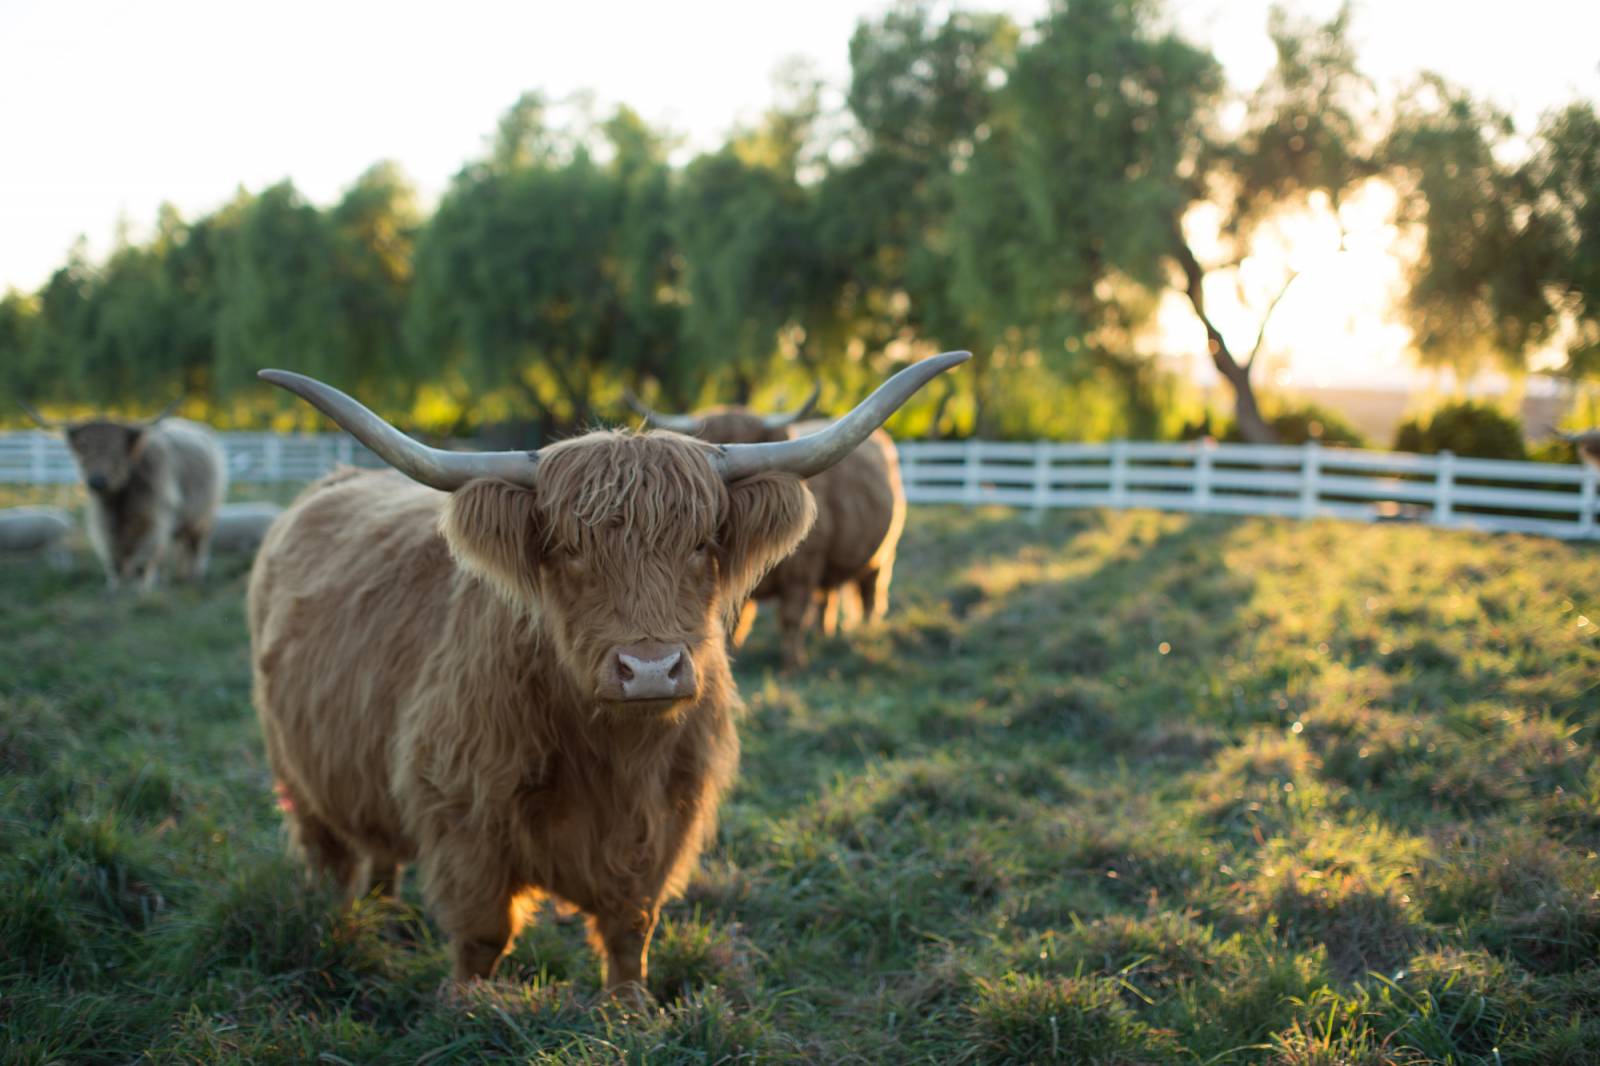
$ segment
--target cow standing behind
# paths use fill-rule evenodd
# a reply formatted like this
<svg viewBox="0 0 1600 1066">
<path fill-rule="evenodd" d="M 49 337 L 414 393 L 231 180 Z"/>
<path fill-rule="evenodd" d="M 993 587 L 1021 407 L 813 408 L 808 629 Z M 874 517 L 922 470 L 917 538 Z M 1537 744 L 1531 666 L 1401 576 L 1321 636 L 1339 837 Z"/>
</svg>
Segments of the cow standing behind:
<svg viewBox="0 0 1600 1066">
<path fill-rule="evenodd" d="M 824 633 L 831 636 L 841 612 L 841 591 L 852 588 L 858 591 L 863 619 L 879 619 L 886 613 L 897 545 L 904 528 L 906 505 L 893 441 L 880 428 L 838 464 L 807 480 L 817 505 L 818 518 L 807 538 L 759 584 L 742 610 L 732 638 L 736 647 L 743 645 L 754 619 L 758 600 L 777 600 L 782 654 L 785 665 L 793 669 L 805 663 L 805 633 L 813 616 L 819 614 Z M 749 443 L 784 440 L 814 431 L 825 423 L 799 421 L 816 401 L 817 391 L 797 412 L 764 415 L 739 406 L 714 407 L 690 416 L 658 414 L 630 396 L 629 401 L 652 425 L 696 436 L 714 443 Z"/>
<path fill-rule="evenodd" d="M 801 480 L 840 460 L 926 380 L 968 357 L 952 352 L 904 371 L 825 433 L 775 444 L 716 447 L 675 434 L 596 432 L 533 452 L 454 454 L 418 445 L 340 392 L 301 376 L 268 371 L 262 375 L 309 400 L 424 488 L 391 473 L 342 470 L 309 487 L 271 528 L 251 572 L 248 606 L 256 705 L 291 835 L 311 868 L 333 875 L 349 894 L 392 889 L 401 863 L 417 862 L 432 911 L 450 942 L 455 978 L 488 977 L 538 900 L 555 895 L 585 913 L 611 989 L 642 989 L 650 940 L 663 901 L 681 889 L 713 826 L 716 807 L 736 768 L 738 695 L 726 659 L 725 625 L 763 573 L 800 542 L 815 513 Z"/>
<path fill-rule="evenodd" d="M 209 427 L 163 414 L 150 422 L 134 423 L 105 419 L 53 424 L 29 409 L 40 425 L 62 429 L 88 489 L 87 535 L 113 589 L 136 578 L 146 590 L 154 585 L 170 552 L 177 576 L 188 579 L 203 578 L 208 563 L 210 538 L 217 510 L 226 491 L 226 462 L 220 442 Z"/>
</svg>

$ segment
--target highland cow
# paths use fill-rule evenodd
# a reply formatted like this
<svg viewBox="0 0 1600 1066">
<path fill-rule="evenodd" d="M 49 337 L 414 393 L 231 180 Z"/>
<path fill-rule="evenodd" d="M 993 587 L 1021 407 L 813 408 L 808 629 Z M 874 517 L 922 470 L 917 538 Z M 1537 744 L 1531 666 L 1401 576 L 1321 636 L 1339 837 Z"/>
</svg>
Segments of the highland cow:
<svg viewBox="0 0 1600 1066">
<path fill-rule="evenodd" d="M 726 658 L 724 626 L 764 572 L 796 546 L 811 525 L 815 508 L 802 480 L 838 462 L 929 378 L 969 357 L 951 352 L 903 371 L 828 430 L 789 442 L 719 447 L 671 433 L 595 432 L 533 452 L 449 453 L 416 444 L 339 391 L 298 375 L 266 370 L 262 376 L 308 399 L 420 487 L 391 472 L 338 471 L 308 488 L 271 528 L 252 568 L 248 598 L 255 700 L 291 837 L 311 868 L 333 876 L 349 895 L 392 890 L 402 864 L 419 865 L 426 899 L 450 943 L 455 978 L 489 977 L 538 900 L 552 896 L 586 914 L 609 990 L 642 997 L 649 944 L 662 903 L 684 886 L 737 765 L 739 699 Z"/>
<path fill-rule="evenodd" d="M 831 636 L 842 610 L 841 591 L 857 590 L 864 619 L 879 619 L 886 613 L 895 555 L 904 524 L 906 505 L 893 441 L 878 429 L 845 459 L 807 481 L 817 505 L 818 518 L 802 544 L 766 576 L 743 607 L 732 636 L 735 647 L 742 645 L 754 620 L 758 600 L 777 600 L 783 662 L 792 669 L 805 662 L 805 633 L 813 617 L 820 615 L 823 632 Z M 816 400 L 816 391 L 800 411 L 779 415 L 761 415 L 741 406 L 714 407 L 690 416 L 658 414 L 629 395 L 629 402 L 651 425 L 693 435 L 714 443 L 750 443 L 790 439 L 793 434 L 813 431 L 819 423 L 798 423 Z"/>
<path fill-rule="evenodd" d="M 189 579 L 203 578 L 207 567 L 212 527 L 226 488 L 226 461 L 216 434 L 203 425 L 167 416 L 166 412 L 147 422 L 134 423 L 102 419 L 56 424 L 27 409 L 42 426 L 62 429 L 88 489 L 86 521 L 89 540 L 106 573 L 110 588 L 137 578 L 146 590 L 155 584 L 170 551 L 177 576 Z"/>
</svg>

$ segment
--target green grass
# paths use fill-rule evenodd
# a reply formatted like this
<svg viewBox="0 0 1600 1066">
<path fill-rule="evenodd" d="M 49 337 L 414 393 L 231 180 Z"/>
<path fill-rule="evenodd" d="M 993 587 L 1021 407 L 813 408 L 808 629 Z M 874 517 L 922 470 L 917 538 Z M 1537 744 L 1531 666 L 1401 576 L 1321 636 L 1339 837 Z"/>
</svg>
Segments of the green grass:
<svg viewBox="0 0 1600 1066">
<path fill-rule="evenodd" d="M 888 622 L 855 638 L 815 643 L 812 670 L 782 678 L 770 613 L 737 666 L 747 703 L 742 777 L 687 897 L 669 908 L 650 960 L 659 1009 L 643 1017 L 595 1004 L 599 969 L 574 921 L 543 915 L 490 986 L 451 990 L 443 946 L 408 885 L 407 904 L 342 911 L 287 862 L 250 703 L 240 560 L 226 561 L 212 586 L 109 600 L 90 561 L 63 575 L 29 563 L 0 566 L 0 1060 L 19 1063 L 562 1062 L 1600 1063 L 1600 551 L 1533 538 L 1489 537 L 1420 528 L 1092 513 L 919 510 L 912 512 Z"/>
</svg>

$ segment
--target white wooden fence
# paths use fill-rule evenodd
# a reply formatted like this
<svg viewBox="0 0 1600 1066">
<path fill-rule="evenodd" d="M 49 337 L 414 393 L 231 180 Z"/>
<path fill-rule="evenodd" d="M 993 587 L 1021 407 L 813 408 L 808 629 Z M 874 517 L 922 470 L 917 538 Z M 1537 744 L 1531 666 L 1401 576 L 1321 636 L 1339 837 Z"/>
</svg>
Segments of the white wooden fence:
<svg viewBox="0 0 1600 1066">
<path fill-rule="evenodd" d="M 1600 538 L 1596 517 L 1596 472 L 1583 466 L 1458 458 L 1320 447 L 1114 441 L 1107 443 L 904 442 L 899 447 L 907 499 L 915 503 L 1004 504 L 1025 507 L 1137 507 L 1198 512 L 1380 520 L 1416 520 L 1442 526 L 1537 533 L 1562 538 Z M 222 433 L 233 482 L 277 483 L 310 481 L 339 463 L 381 465 L 366 449 L 344 434 L 290 436 L 258 433 Z M 78 475 L 64 442 L 44 432 L 0 433 L 0 484 L 59 485 L 74 482 Z"/>
<path fill-rule="evenodd" d="M 338 465 L 379 466 L 383 464 L 363 446 L 345 434 L 290 435 L 236 432 L 220 434 L 228 463 L 231 483 L 277 483 L 310 481 Z M 69 450 L 62 439 L 41 431 L 0 433 L 0 484 L 51 485 L 75 483 L 79 476 Z"/>
<path fill-rule="evenodd" d="M 1366 451 L 1342 448 L 1201 443 L 1008 443 L 970 442 L 907 442 L 898 446 L 908 501 L 921 503 L 1006 504 L 1023 507 L 1137 507 L 1196 512 L 1380 520 L 1414 520 L 1442 526 L 1537 533 L 1562 538 L 1596 538 L 1596 471 L 1583 466 Z"/>
</svg>

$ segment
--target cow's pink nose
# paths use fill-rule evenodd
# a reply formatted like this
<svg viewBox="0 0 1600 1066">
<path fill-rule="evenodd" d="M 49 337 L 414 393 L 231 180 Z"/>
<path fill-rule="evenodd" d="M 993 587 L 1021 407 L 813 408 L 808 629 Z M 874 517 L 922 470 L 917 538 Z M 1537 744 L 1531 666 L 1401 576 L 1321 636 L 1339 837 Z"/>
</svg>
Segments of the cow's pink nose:
<svg viewBox="0 0 1600 1066">
<path fill-rule="evenodd" d="M 682 644 L 638 643 L 614 648 L 609 658 L 611 675 L 602 687 L 604 696 L 625 701 L 634 700 L 680 699 L 694 696 L 697 689 L 693 660 Z"/>
</svg>

